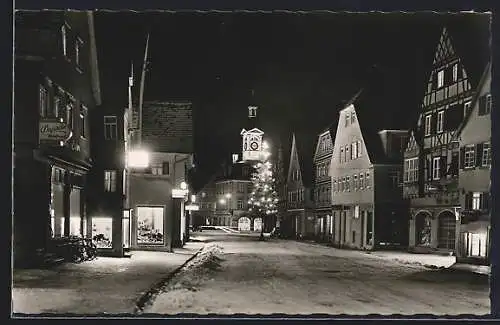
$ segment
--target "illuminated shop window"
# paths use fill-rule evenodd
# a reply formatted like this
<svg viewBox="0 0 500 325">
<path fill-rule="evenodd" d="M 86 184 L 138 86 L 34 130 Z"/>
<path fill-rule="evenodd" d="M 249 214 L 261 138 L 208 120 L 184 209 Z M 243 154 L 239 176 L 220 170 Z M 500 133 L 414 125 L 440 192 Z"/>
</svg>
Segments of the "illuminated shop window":
<svg viewBox="0 0 500 325">
<path fill-rule="evenodd" d="M 137 241 L 139 245 L 150 244 L 164 244 L 163 222 L 164 214 L 163 212 L 164 208 L 162 207 L 137 207 Z"/>
<path fill-rule="evenodd" d="M 79 217 L 70 217 L 70 235 L 77 236 L 81 236 L 81 230 L 80 226 L 81 218 Z"/>
<path fill-rule="evenodd" d="M 112 218 L 108 217 L 100 217 L 92 219 L 92 238 L 98 248 L 112 248 Z"/>
</svg>

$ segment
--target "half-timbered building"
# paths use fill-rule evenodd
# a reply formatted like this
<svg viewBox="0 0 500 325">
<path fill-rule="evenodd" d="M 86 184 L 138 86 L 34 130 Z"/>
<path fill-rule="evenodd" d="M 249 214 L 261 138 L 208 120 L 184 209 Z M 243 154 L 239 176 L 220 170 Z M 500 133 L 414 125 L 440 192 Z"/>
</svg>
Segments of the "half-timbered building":
<svg viewBox="0 0 500 325">
<path fill-rule="evenodd" d="M 469 79 L 461 59 L 457 54 L 447 29 L 443 28 L 436 49 L 432 66 L 425 93 L 422 100 L 417 125 L 408 142 L 404 159 L 404 195 L 410 202 L 409 247 L 410 251 L 428 251 L 441 250 L 449 252 L 454 252 L 457 233 L 456 220 L 460 206 L 460 195 L 458 189 L 459 146 L 457 142 L 452 140 L 465 114 L 469 111 L 474 90 Z"/>
</svg>

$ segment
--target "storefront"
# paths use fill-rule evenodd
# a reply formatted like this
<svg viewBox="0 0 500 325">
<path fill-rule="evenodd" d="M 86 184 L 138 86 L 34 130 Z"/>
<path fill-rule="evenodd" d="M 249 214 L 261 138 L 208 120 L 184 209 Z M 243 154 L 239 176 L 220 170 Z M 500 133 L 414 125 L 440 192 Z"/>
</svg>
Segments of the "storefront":
<svg viewBox="0 0 500 325">
<path fill-rule="evenodd" d="M 484 265 L 489 265 L 489 252 L 491 244 L 490 237 L 491 230 L 489 214 L 479 214 L 479 211 L 475 212 L 462 211 L 461 216 L 461 221 L 460 230 L 457 242 L 457 262 L 462 263 L 470 263 Z"/>
</svg>

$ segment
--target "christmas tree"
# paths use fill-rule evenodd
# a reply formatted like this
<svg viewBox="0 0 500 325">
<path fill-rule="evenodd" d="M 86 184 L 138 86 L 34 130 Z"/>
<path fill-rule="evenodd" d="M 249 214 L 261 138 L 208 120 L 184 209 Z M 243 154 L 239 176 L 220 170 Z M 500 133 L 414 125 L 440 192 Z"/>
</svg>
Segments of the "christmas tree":
<svg viewBox="0 0 500 325">
<path fill-rule="evenodd" d="M 264 220 L 277 212 L 277 207 L 278 197 L 275 186 L 276 181 L 274 175 L 271 161 L 270 160 L 270 153 L 267 151 L 268 147 L 264 142 L 264 150 L 262 160 L 254 165 L 254 172 L 252 175 L 251 180 L 253 184 L 248 203 L 250 212 L 254 218 L 261 218 L 262 222 L 261 231 L 261 239 L 263 239 L 264 224 Z"/>
</svg>

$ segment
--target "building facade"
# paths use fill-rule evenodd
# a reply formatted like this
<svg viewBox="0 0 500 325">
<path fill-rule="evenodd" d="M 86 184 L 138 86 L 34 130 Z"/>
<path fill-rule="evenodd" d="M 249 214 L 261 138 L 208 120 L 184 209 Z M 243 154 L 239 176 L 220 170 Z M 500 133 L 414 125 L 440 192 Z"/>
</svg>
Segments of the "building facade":
<svg viewBox="0 0 500 325">
<path fill-rule="evenodd" d="M 314 155 L 313 167 L 315 172 L 314 196 L 316 220 L 315 233 L 317 239 L 321 241 L 332 241 L 334 232 L 333 230 L 334 226 L 331 205 L 331 178 L 329 174 L 330 165 L 333 152 L 333 145 L 331 131 L 329 128 L 320 133 L 316 143 L 316 147 Z"/>
<path fill-rule="evenodd" d="M 471 108 L 457 132 L 456 138 L 459 142 L 460 148 L 459 178 L 460 204 L 461 208 L 460 217 L 457 221 L 458 235 L 456 242 L 456 254 L 457 262 L 476 263 L 486 265 L 490 265 L 491 229 L 491 196 L 490 192 L 491 176 L 491 111 L 493 106 L 491 92 L 491 63 L 489 63 L 484 72 L 471 103 Z"/>
<path fill-rule="evenodd" d="M 330 172 L 332 191 L 332 211 L 334 222 L 334 238 L 333 242 L 335 246 L 370 250 L 385 245 L 404 244 L 405 238 L 403 231 L 407 226 L 405 211 L 399 179 L 402 172 L 402 144 L 406 142 L 407 131 L 389 130 L 377 130 L 375 123 L 367 118 L 363 119 L 358 101 L 364 95 L 361 90 L 340 112 L 334 143 L 335 150 L 332 156 Z M 381 127 L 384 123 L 384 118 L 377 122 Z"/>
<path fill-rule="evenodd" d="M 290 154 L 287 182 L 287 217 L 282 223 L 282 231 L 289 236 L 295 235 L 300 238 L 314 238 L 315 232 L 315 225 L 313 187 L 313 172 L 312 168 L 313 146 L 313 140 L 304 135 L 297 135 L 293 132 Z"/>
<path fill-rule="evenodd" d="M 436 51 L 426 91 L 422 101 L 417 126 L 409 140 L 405 154 L 404 171 L 405 175 L 404 184 L 404 196 L 410 202 L 409 247 L 410 251 L 433 251 L 454 252 L 458 230 L 456 223 L 460 207 L 460 194 L 458 186 L 459 143 L 453 139 L 459 125 L 462 121 L 464 116 L 470 109 L 471 100 L 474 92 L 463 64 L 456 52 L 447 29 L 443 28 Z"/>
<path fill-rule="evenodd" d="M 184 204 L 189 200 L 190 182 L 189 175 L 194 164 L 193 147 L 193 128 L 191 103 L 184 101 L 155 101 L 144 103 L 141 132 L 140 152 L 144 152 L 150 157 L 146 168 L 130 169 L 129 188 L 130 226 L 131 231 L 130 240 L 131 249 L 171 250 L 176 247 L 181 247 L 187 239 L 188 222 Z"/>
<path fill-rule="evenodd" d="M 45 248 L 51 237 L 76 236 L 91 237 L 91 227 L 86 211 L 85 197 L 89 193 L 86 178 L 92 164 L 90 153 L 91 144 L 89 118 L 100 104 L 101 98 L 93 16 L 92 12 L 25 12 L 17 11 L 15 17 L 15 46 L 14 111 L 15 115 L 14 130 L 14 253 L 15 263 L 24 261 L 39 248 Z"/>
<path fill-rule="evenodd" d="M 216 205 L 216 192 L 215 177 L 212 177 L 203 187 L 200 191 L 197 192 L 197 200 L 199 207 L 199 211 L 192 211 L 192 226 L 195 227 L 206 225 L 212 225 L 216 223 L 214 218 Z"/>
</svg>

